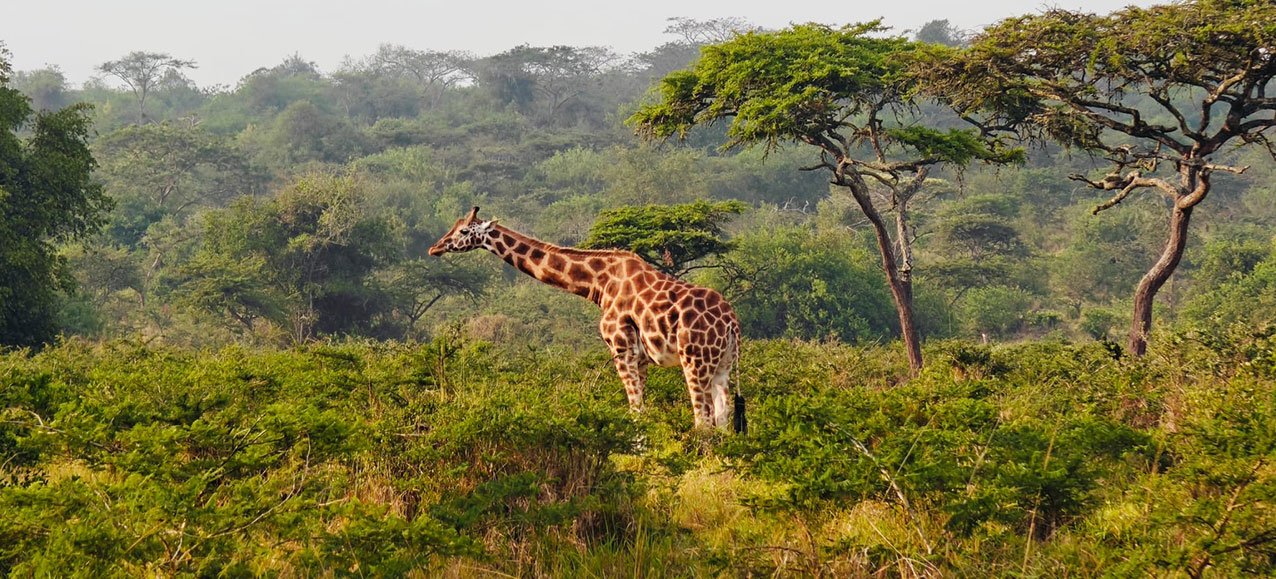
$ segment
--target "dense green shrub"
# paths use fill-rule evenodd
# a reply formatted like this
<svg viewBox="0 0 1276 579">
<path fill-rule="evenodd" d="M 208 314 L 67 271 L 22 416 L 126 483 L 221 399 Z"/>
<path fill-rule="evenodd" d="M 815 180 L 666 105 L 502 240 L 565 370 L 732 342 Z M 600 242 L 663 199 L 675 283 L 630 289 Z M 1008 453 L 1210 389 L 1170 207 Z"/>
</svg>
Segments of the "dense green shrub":
<svg viewBox="0 0 1276 579">
<path fill-rule="evenodd" d="M 1246 362 L 1193 341 L 1135 363 L 1099 343 L 1038 342 L 1010 347 L 943 341 L 931 345 L 929 368 L 911 381 L 902 351 L 787 340 L 745 342 L 737 382 L 748 401 L 749 435 L 691 433 L 685 386 L 676 369 L 652 369 L 645 413 L 629 414 L 618 382 L 602 349 L 571 353 L 462 340 L 450 333 L 428 344 L 320 343 L 288 350 L 186 350 L 133 344 L 69 342 L 37 352 L 0 354 L 0 570 L 15 575 L 56 575 L 71 567 L 86 575 L 436 574 L 591 575 L 871 575 L 889 567 L 904 575 L 1198 574 L 1210 568 L 1224 575 L 1270 575 L 1276 560 L 1276 388 L 1259 360 L 1276 360 L 1270 342 L 1256 342 Z"/>
</svg>

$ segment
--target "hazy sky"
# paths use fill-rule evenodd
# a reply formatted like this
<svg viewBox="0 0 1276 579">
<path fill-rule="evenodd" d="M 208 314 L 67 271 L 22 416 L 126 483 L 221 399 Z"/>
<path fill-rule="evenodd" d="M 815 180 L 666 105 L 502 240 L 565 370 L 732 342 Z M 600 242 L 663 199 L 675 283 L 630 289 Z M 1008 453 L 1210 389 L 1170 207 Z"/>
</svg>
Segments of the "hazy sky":
<svg viewBox="0 0 1276 579">
<path fill-rule="evenodd" d="M 962 29 L 975 29 L 1011 15 L 1040 11 L 1051 6 L 1105 12 L 1130 4 L 1145 6 L 1161 2 L 1146 0 L 1059 0 L 1036 4 L 1005 0 L 980 0 L 961 6 L 954 2 L 931 0 L 858 1 L 756 0 L 639 0 L 623 4 L 586 0 L 522 1 L 488 0 L 413 1 L 399 0 L 216 0 L 197 2 L 178 0 L 9 0 L 0 23 L 0 38 L 13 54 L 13 65 L 20 70 L 58 64 L 73 84 L 93 76 L 95 65 L 135 50 L 167 52 L 178 58 L 195 60 L 200 68 L 187 72 L 199 85 L 233 84 L 256 68 L 275 65 L 296 52 L 325 71 L 334 70 L 346 55 L 361 57 L 372 53 L 380 43 L 396 43 L 419 49 L 468 50 L 480 55 L 494 54 L 524 43 L 532 45 L 609 46 L 622 54 L 643 51 L 673 39 L 663 33 L 668 17 L 703 19 L 737 16 L 769 29 L 796 22 L 850 23 L 881 17 L 897 30 L 913 29 L 932 19 L 946 18 Z"/>
</svg>

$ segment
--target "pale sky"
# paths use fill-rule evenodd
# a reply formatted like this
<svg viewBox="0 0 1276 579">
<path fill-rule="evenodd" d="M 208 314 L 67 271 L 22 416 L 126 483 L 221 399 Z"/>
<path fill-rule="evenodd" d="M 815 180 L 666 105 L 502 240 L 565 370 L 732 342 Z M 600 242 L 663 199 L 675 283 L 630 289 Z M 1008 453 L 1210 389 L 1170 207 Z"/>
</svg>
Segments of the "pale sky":
<svg viewBox="0 0 1276 579">
<path fill-rule="evenodd" d="M 669 17 L 687 17 L 700 20 L 737 16 L 764 28 L 781 28 L 791 23 L 816 22 L 838 25 L 880 18 L 898 31 L 913 29 L 930 20 L 946 18 L 960 29 L 976 29 L 1005 17 L 1057 7 L 1104 13 L 1131 4 L 1146 6 L 1163 2 L 1148 0 L 1056 0 L 1036 4 L 1006 0 L 977 1 L 966 3 L 932 0 L 859 1 L 757 0 L 640 0 L 623 4 L 585 0 L 418 0 L 362 0 L 354 3 L 331 0 L 214 0 L 199 2 L 176 0 L 7 0 L 0 23 L 0 38 L 11 52 L 14 68 L 24 70 L 57 64 L 75 85 L 95 74 L 94 66 L 136 50 L 166 52 L 175 57 L 196 61 L 199 68 L 186 73 L 201 86 L 220 84 L 234 86 L 240 78 L 258 68 L 273 66 L 296 52 L 328 73 L 338 67 L 345 55 L 360 57 L 372 54 L 380 43 L 395 43 L 418 49 L 471 51 L 478 55 L 491 55 L 525 43 L 531 45 L 609 46 L 621 54 L 645 51 L 673 39 L 663 33 Z"/>
</svg>

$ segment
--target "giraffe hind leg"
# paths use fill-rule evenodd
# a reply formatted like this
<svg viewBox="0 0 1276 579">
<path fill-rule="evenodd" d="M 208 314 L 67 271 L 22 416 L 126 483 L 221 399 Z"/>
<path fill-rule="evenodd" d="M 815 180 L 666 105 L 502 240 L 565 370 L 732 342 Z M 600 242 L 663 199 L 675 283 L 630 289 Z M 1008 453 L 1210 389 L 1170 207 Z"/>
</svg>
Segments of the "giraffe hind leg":
<svg viewBox="0 0 1276 579">
<path fill-rule="evenodd" d="M 719 364 L 719 367 L 713 376 L 710 383 L 713 403 L 713 425 L 722 429 L 728 429 L 732 423 L 733 402 L 729 393 L 729 382 L 730 366 L 726 364 Z"/>
<path fill-rule="evenodd" d="M 709 369 L 700 358 L 683 355 L 681 362 L 691 401 L 695 428 L 710 427 L 714 424 L 714 402 L 712 390 L 712 377 Z"/>
<path fill-rule="evenodd" d="M 739 339 L 738 328 L 728 327 L 727 346 L 717 361 L 717 365 L 711 381 L 714 405 L 714 425 L 719 428 L 726 429 L 732 427 L 735 408 L 734 400 L 730 395 L 730 375 L 735 368 L 739 353 Z"/>
</svg>

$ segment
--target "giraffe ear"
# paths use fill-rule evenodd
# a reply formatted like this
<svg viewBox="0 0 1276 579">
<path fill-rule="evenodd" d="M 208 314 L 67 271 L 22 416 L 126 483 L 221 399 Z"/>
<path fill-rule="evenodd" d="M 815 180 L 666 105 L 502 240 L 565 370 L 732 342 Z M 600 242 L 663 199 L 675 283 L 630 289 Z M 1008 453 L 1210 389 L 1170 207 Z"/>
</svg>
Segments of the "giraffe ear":
<svg viewBox="0 0 1276 579">
<path fill-rule="evenodd" d="M 471 223 L 477 220 L 477 215 L 479 210 L 479 206 L 474 206 L 467 216 L 466 221 Z"/>
</svg>

